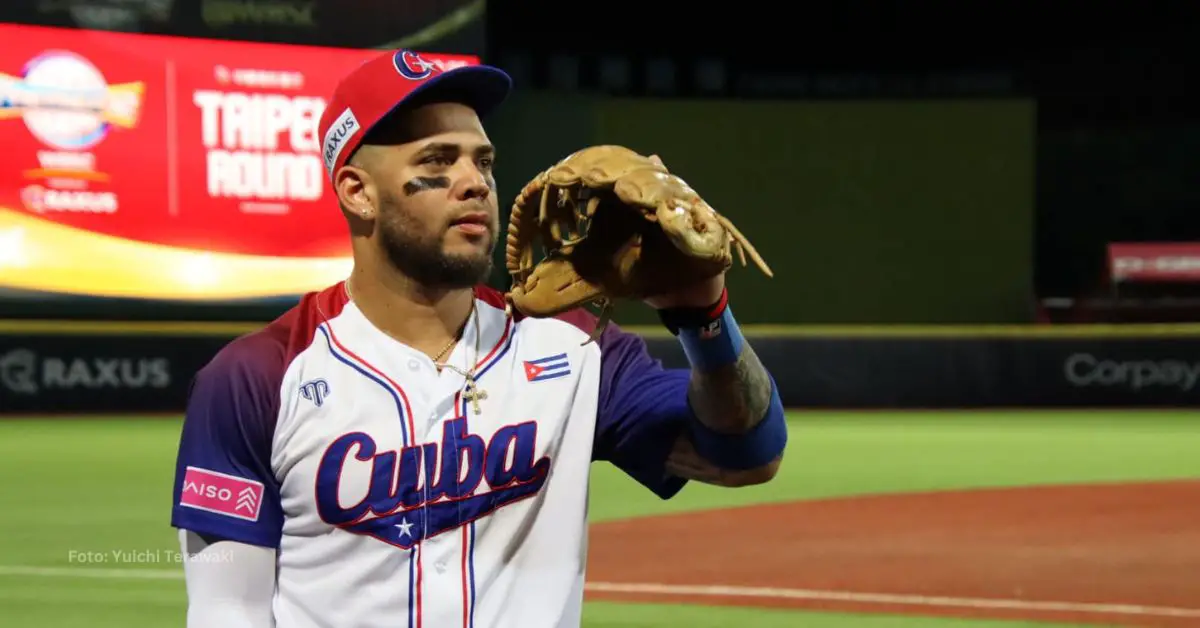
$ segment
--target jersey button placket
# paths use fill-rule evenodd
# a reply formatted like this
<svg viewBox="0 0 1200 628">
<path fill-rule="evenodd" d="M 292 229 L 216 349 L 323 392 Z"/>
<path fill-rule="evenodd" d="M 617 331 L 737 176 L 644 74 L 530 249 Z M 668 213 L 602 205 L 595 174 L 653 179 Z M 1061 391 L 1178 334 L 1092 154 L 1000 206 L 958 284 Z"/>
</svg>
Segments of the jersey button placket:
<svg viewBox="0 0 1200 628">
<path fill-rule="evenodd" d="M 420 410 L 421 414 L 417 414 L 417 410 L 414 407 L 414 427 L 419 434 L 412 434 L 410 446 L 419 447 L 428 440 L 427 436 L 437 421 L 438 415 L 435 410 L 429 414 L 429 422 L 420 428 L 416 417 L 424 415 L 424 409 Z M 414 357 L 410 357 L 406 365 L 409 371 L 414 374 L 412 380 L 415 388 L 427 389 L 428 383 L 422 368 L 422 362 Z M 420 514 L 422 521 L 421 529 L 425 531 L 421 540 L 417 541 L 419 546 L 427 543 L 424 534 L 428 534 L 428 523 L 427 508 L 422 508 Z M 429 490 L 430 478 L 425 478 L 421 485 L 422 503 L 428 505 L 430 494 Z M 422 398 L 427 395 L 418 395 Z"/>
</svg>

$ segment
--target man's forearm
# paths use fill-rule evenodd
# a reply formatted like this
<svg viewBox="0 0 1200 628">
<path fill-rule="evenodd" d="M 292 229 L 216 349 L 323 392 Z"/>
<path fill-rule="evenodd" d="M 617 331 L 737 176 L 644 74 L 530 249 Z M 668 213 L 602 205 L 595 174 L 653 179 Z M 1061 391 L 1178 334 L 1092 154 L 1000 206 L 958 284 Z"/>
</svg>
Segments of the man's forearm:
<svg viewBox="0 0 1200 628">
<path fill-rule="evenodd" d="M 692 369 L 686 396 L 695 419 L 672 453 L 669 468 L 678 475 L 727 486 L 740 486 L 769 480 L 776 472 L 788 436 L 782 402 L 774 381 L 742 334 L 724 295 L 717 304 L 702 311 L 680 310 L 662 313 L 663 321 L 677 333 Z"/>
<path fill-rule="evenodd" d="M 771 401 L 772 387 L 769 375 L 751 346 L 745 343 L 735 363 L 711 368 L 696 365 L 692 366 L 689 390 L 689 400 L 697 417 L 704 425 L 717 432 L 732 434 L 746 433 L 762 420 Z"/>
<path fill-rule="evenodd" d="M 276 550 L 233 541 L 207 537 L 188 530 L 179 530 L 179 540 L 184 559 L 184 575 L 188 601 L 185 621 L 188 628 L 273 628 L 275 624 L 272 606 L 275 589 Z"/>
</svg>

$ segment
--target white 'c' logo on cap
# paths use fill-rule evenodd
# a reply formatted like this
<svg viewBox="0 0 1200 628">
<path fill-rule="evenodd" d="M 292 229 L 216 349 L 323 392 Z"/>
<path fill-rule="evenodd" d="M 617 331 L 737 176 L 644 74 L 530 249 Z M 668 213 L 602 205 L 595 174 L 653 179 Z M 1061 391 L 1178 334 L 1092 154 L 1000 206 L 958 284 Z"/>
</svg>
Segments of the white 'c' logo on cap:
<svg viewBox="0 0 1200 628">
<path fill-rule="evenodd" d="M 322 156 L 327 173 L 332 176 L 334 165 L 349 139 L 360 127 L 359 123 L 351 110 L 347 107 L 332 124 L 325 134 L 322 145 Z"/>
<path fill-rule="evenodd" d="M 435 68 L 434 64 L 421 58 L 418 54 L 409 50 L 402 49 L 396 52 L 393 56 L 393 64 L 398 73 L 402 76 L 410 80 L 421 80 L 431 75 Z"/>
</svg>

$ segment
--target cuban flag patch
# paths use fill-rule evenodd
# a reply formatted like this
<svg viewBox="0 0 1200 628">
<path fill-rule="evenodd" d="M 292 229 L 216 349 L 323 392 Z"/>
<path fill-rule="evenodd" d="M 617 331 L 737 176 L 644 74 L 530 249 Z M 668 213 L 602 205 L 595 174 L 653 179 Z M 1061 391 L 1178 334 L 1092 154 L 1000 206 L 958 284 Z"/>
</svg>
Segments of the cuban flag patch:
<svg viewBox="0 0 1200 628">
<path fill-rule="evenodd" d="M 528 382 L 539 382 L 563 377 L 570 374 L 570 369 L 567 354 L 563 353 L 533 360 L 527 360 L 523 362 L 526 377 Z"/>
</svg>

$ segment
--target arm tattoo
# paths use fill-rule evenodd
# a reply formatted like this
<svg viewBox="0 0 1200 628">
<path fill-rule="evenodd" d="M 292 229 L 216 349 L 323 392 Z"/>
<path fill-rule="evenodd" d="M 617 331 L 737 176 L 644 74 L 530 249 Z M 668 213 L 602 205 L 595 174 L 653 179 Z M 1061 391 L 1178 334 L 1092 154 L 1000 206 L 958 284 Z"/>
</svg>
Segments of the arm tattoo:
<svg viewBox="0 0 1200 628">
<path fill-rule="evenodd" d="M 771 383 L 768 373 L 749 343 L 743 345 L 742 352 L 735 363 L 710 371 L 704 371 L 693 366 L 688 394 L 695 413 L 701 422 L 714 431 L 732 434 L 745 433 L 757 425 L 763 417 L 771 400 Z"/>
<path fill-rule="evenodd" d="M 685 434 L 676 441 L 673 449 L 667 460 L 665 467 L 666 471 L 672 475 L 718 486 L 730 486 L 737 484 L 731 480 L 734 473 L 720 468 L 704 459 L 697 453 L 690 438 Z"/>
<path fill-rule="evenodd" d="M 755 471 L 739 471 L 724 469 L 703 458 L 696 450 L 690 436 L 685 433 L 676 440 L 665 464 L 665 470 L 674 476 L 722 487 L 737 487 L 754 483 Z"/>
</svg>

